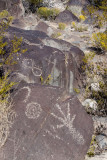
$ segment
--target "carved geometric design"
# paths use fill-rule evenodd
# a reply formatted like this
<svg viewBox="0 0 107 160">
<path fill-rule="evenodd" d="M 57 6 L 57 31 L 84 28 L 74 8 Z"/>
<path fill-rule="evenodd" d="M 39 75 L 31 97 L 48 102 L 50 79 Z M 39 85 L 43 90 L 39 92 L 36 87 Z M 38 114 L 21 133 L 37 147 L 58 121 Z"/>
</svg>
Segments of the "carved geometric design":
<svg viewBox="0 0 107 160">
<path fill-rule="evenodd" d="M 30 119 L 37 119 L 40 115 L 42 111 L 42 109 L 40 105 L 41 104 L 39 104 L 35 102 L 31 102 L 33 103 L 29 103 L 26 107 L 26 111 L 25 112 L 26 116 Z"/>
<path fill-rule="evenodd" d="M 74 140 L 76 140 L 78 144 L 79 144 L 83 145 L 85 141 L 84 140 L 83 136 L 78 132 L 80 131 L 77 131 L 73 124 L 74 121 L 76 117 L 76 115 L 73 115 L 71 119 L 70 108 L 70 104 L 68 103 L 66 104 L 65 104 L 64 108 L 68 109 L 67 110 L 67 114 L 64 113 L 61 108 L 59 104 L 56 104 L 55 106 L 60 113 L 62 115 L 60 117 L 53 113 L 50 114 L 59 121 L 61 122 L 61 124 L 56 126 L 56 130 L 57 129 L 64 127 L 67 127 Z"/>
</svg>

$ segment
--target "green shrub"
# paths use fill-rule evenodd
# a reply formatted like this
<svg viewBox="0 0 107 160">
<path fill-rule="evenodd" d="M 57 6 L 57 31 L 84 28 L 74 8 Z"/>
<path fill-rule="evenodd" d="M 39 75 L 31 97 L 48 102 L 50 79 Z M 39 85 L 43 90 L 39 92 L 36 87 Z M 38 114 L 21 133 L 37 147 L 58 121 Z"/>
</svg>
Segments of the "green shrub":
<svg viewBox="0 0 107 160">
<path fill-rule="evenodd" d="M 60 30 L 64 30 L 66 28 L 66 24 L 64 23 L 60 23 L 59 22 L 58 27 Z"/>
<path fill-rule="evenodd" d="M 101 32 L 97 33 L 93 33 L 92 38 L 93 45 L 98 48 L 101 48 L 101 50 L 106 51 L 107 51 L 107 34 L 106 33 L 102 33 Z"/>
<path fill-rule="evenodd" d="M 41 75 L 40 79 L 42 85 L 43 84 L 48 85 L 49 83 L 52 79 L 51 75 L 49 74 L 45 80 L 44 79 Z"/>
<path fill-rule="evenodd" d="M 95 149 L 96 141 L 96 137 L 94 136 L 92 136 L 92 138 L 89 150 L 88 150 L 87 154 L 89 157 L 93 157 L 95 154 Z"/>
<path fill-rule="evenodd" d="M 14 38 L 12 40 L 8 40 L 8 43 L 7 40 L 6 36 L 5 32 L 6 34 L 6 29 L 7 29 L 12 20 L 12 18 L 7 11 L 2 11 L 0 14 L 0 101 L 5 101 L 7 98 L 9 94 L 10 89 L 15 85 L 15 82 L 11 82 L 10 79 L 10 75 L 11 71 L 4 68 L 8 68 L 9 65 L 13 65 L 17 63 L 14 59 L 14 56 L 21 54 L 19 53 L 23 53 L 27 50 L 23 50 L 19 47 L 21 47 L 22 39 L 23 38 L 17 38 L 15 35 Z M 8 50 L 5 49 L 8 48 Z"/>
<path fill-rule="evenodd" d="M 55 33 L 53 33 L 52 36 L 52 38 L 56 38 L 56 39 L 60 37 L 62 34 L 59 32 Z"/>
<path fill-rule="evenodd" d="M 25 0 L 28 1 L 33 4 L 38 5 L 39 5 L 44 1 L 42 0 Z"/>
<path fill-rule="evenodd" d="M 73 21 L 72 23 L 72 27 L 76 30 L 74 31 L 84 32 L 82 31 L 87 31 L 88 28 L 83 26 L 81 25 L 83 24 L 78 24 Z"/>
<path fill-rule="evenodd" d="M 84 15 L 80 15 L 79 18 L 81 21 L 85 21 L 86 17 Z"/>
<path fill-rule="evenodd" d="M 59 14 L 59 10 L 55 8 L 49 9 L 51 8 L 44 7 L 40 7 L 37 12 L 40 17 L 46 19 L 44 20 L 51 19 L 55 19 L 55 17 Z"/>
<path fill-rule="evenodd" d="M 94 22 L 93 23 L 100 28 L 101 27 L 105 25 L 106 25 L 107 19 L 107 1 L 105 0 L 99 2 L 101 3 L 98 3 L 98 0 L 93 2 L 95 2 L 95 5 L 88 6 L 87 9 L 88 13 L 94 20 Z"/>
</svg>

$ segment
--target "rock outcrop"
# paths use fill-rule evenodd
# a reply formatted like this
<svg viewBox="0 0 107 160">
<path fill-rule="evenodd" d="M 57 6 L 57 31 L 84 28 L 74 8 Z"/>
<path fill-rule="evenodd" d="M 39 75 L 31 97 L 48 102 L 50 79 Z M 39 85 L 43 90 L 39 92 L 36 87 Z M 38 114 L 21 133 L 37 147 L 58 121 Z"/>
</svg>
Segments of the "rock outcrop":
<svg viewBox="0 0 107 160">
<path fill-rule="evenodd" d="M 24 8 L 21 0 L 1 0 L 0 3 L 0 11 L 4 10 L 8 10 L 11 15 L 13 15 L 13 16 L 18 18 L 24 15 L 25 9 Z"/>
<path fill-rule="evenodd" d="M 81 71 L 82 60 L 84 56 L 84 53 L 78 48 L 74 46 L 69 43 L 62 40 L 53 39 L 47 36 L 44 32 L 36 31 L 26 31 L 21 29 L 13 28 L 15 27 L 10 27 L 9 31 L 11 35 L 14 34 L 22 36 L 23 38 L 24 44 L 23 42 L 23 47 L 28 49 L 27 52 L 19 56 L 18 63 L 18 64 L 14 66 L 13 72 L 15 79 L 15 80 L 20 81 L 24 80 L 28 83 L 39 83 L 39 84 L 43 83 L 43 84 L 47 83 L 52 86 L 57 86 L 65 89 L 65 91 L 69 93 L 73 92 L 73 88 L 77 88 L 82 86 L 82 76 Z"/>
<path fill-rule="evenodd" d="M 9 131 L 9 135 L 5 144 L 0 151 L 1 160 L 13 160 L 11 159 L 18 160 L 45 160 L 43 159 L 52 160 L 50 159 L 57 160 L 83 160 L 89 146 L 91 139 L 92 129 L 93 131 L 92 121 L 89 115 L 88 116 L 80 103 L 76 97 L 72 95 L 69 98 L 65 97 L 65 100 L 62 96 L 62 89 L 54 87 L 44 86 L 39 85 L 35 84 L 25 84 L 25 85 L 21 83 L 16 94 L 13 95 L 14 103 L 14 109 L 16 113 L 16 118 L 13 119 L 13 124 Z M 4 136 L 6 136 L 6 132 L 4 130 Z M 12 115 L 8 118 L 12 119 Z"/>
<path fill-rule="evenodd" d="M 75 21 L 79 22 L 79 19 L 71 12 L 67 10 L 63 10 L 65 11 L 58 13 L 60 14 L 56 17 L 55 21 L 57 22 L 70 23 L 73 21 Z"/>
</svg>

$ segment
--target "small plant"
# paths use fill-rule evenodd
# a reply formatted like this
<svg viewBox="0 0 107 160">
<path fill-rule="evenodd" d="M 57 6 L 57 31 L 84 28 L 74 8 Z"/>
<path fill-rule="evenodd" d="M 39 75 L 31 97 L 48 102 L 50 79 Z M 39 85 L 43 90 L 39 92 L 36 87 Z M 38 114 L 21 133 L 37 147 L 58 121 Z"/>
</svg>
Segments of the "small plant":
<svg viewBox="0 0 107 160">
<path fill-rule="evenodd" d="M 76 24 L 73 20 L 72 25 L 74 29 L 76 26 Z"/>
<path fill-rule="evenodd" d="M 79 18 L 81 21 L 85 21 L 86 17 L 84 15 L 80 15 Z"/>
<path fill-rule="evenodd" d="M 40 17 L 46 19 L 44 20 L 51 19 L 55 19 L 55 17 L 59 14 L 59 10 L 55 8 L 49 9 L 51 8 L 44 7 L 40 7 L 37 12 Z"/>
<path fill-rule="evenodd" d="M 88 14 L 90 14 L 90 15 L 94 20 L 94 22 L 93 22 L 96 26 L 100 28 L 105 25 L 106 25 L 107 19 L 107 1 L 106 0 L 102 0 L 102 2 L 101 0 L 99 4 L 98 1 L 94 1 L 95 3 L 95 5 L 91 5 L 87 7 Z"/>
<path fill-rule="evenodd" d="M 77 88 L 74 88 L 74 90 L 78 95 L 80 92 L 81 91 Z"/>
<path fill-rule="evenodd" d="M 59 22 L 58 27 L 60 30 L 64 30 L 66 28 L 66 24 L 64 23 L 60 23 Z"/>
<path fill-rule="evenodd" d="M 92 141 L 91 139 L 90 147 L 87 153 L 87 154 L 89 157 L 93 157 L 95 155 L 95 151 L 96 139 L 95 138 L 97 137 L 93 136 L 92 137 Z"/>
<path fill-rule="evenodd" d="M 45 80 L 44 80 L 42 76 L 40 78 L 41 84 L 45 84 L 48 85 L 51 80 L 52 79 L 50 73 Z"/>
<path fill-rule="evenodd" d="M 88 28 L 81 25 L 80 23 L 80 25 L 76 24 L 73 20 L 72 25 L 72 27 L 76 30 L 74 31 L 84 32 L 82 31 L 87 31 Z"/>
<path fill-rule="evenodd" d="M 52 36 L 52 38 L 56 38 L 56 39 L 60 37 L 62 34 L 59 32 L 55 33 L 53 33 Z"/>
<path fill-rule="evenodd" d="M 107 51 L 107 34 L 106 33 L 102 33 L 100 32 L 98 33 L 93 33 L 92 38 L 93 45 L 98 48 L 101 48 L 102 51 Z"/>
<path fill-rule="evenodd" d="M 2 11 L 0 14 L 0 102 L 2 101 L 6 101 L 9 95 L 9 92 L 11 89 L 16 83 L 11 81 L 10 78 L 11 71 L 7 69 L 5 68 L 7 68 L 11 65 L 13 65 L 17 63 L 14 59 L 14 58 L 20 54 L 25 52 L 27 50 L 22 50 L 21 48 L 22 38 L 17 38 L 15 35 L 14 38 L 11 40 L 7 41 L 6 34 L 5 34 L 7 29 L 10 24 L 12 20 L 12 18 L 7 11 Z M 8 50 L 6 49 L 7 47 L 8 49 Z"/>
</svg>

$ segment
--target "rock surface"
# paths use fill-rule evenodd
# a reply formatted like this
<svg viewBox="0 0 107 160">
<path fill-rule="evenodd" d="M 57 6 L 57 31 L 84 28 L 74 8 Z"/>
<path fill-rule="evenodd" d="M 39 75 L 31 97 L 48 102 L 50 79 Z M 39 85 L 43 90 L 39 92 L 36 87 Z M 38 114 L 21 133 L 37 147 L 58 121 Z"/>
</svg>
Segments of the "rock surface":
<svg viewBox="0 0 107 160">
<path fill-rule="evenodd" d="M 14 121 L 12 126 L 9 130 L 9 135 L 5 144 L 0 151 L 0 156 L 1 156 L 0 160 L 13 160 L 11 159 L 18 160 L 45 160 L 43 159 L 52 160 L 83 160 L 89 146 L 93 129 L 92 121 L 91 116 L 87 115 L 85 111 L 77 98 L 73 95 L 68 98 L 66 97 L 62 97 L 62 90 L 58 88 L 46 86 L 36 85 L 29 84 L 29 85 L 20 84 L 16 92 L 13 96 L 13 102 L 15 111 L 17 116 L 12 120 Z M 4 130 L 4 136 L 6 136 L 6 132 Z M 12 119 L 12 115 L 8 118 Z"/>
<path fill-rule="evenodd" d="M 63 10 L 65 11 L 58 13 L 60 14 L 56 17 L 55 21 L 57 22 L 70 23 L 73 21 L 75 21 L 79 22 L 78 18 L 71 12 L 67 10 Z"/>
<path fill-rule="evenodd" d="M 107 158 L 107 152 L 103 153 L 101 155 L 97 155 L 93 157 L 90 158 L 88 157 L 87 156 L 85 160 L 106 160 Z"/>
<path fill-rule="evenodd" d="M 7 9 L 12 16 L 13 14 L 13 16 L 18 18 L 24 15 L 25 9 L 24 8 L 21 0 L 4 0 L 0 1 L 0 11 Z"/>
<path fill-rule="evenodd" d="M 40 76 L 44 80 L 41 82 L 45 84 L 47 83 L 53 86 L 57 86 L 63 88 L 68 92 L 73 92 L 73 87 L 81 87 L 82 85 L 82 81 L 81 66 L 82 62 L 81 59 L 83 58 L 84 54 L 80 49 L 72 45 L 71 44 L 61 40 L 52 39 L 47 36 L 44 32 L 36 31 L 27 31 L 19 29 L 12 27 L 10 27 L 9 32 L 17 35 L 18 36 L 22 36 L 25 43 L 23 43 L 23 47 L 28 49 L 27 52 L 19 56 L 18 63 L 18 64 L 14 66 L 14 75 L 16 82 L 19 78 L 19 81 L 25 80 L 28 83 L 37 83 L 41 84 Z M 51 75 L 50 79 L 47 78 Z"/>
</svg>

